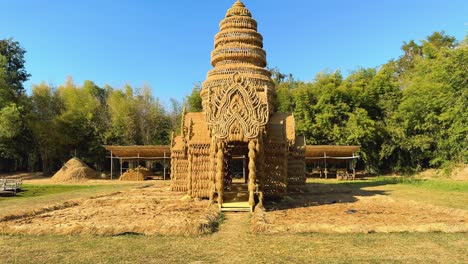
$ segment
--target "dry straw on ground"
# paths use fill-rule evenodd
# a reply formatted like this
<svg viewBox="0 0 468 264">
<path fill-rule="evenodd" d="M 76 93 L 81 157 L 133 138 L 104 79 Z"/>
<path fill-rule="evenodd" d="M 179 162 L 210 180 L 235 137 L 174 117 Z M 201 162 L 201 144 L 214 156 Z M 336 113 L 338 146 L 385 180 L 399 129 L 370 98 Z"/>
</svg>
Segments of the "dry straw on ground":
<svg viewBox="0 0 468 264">
<path fill-rule="evenodd" d="M 77 158 L 72 158 L 64 164 L 62 168 L 51 178 L 51 182 L 61 183 L 62 182 L 74 182 L 85 181 L 88 179 L 94 179 L 98 177 L 97 172 L 92 169 L 79 159 Z"/>
<path fill-rule="evenodd" d="M 407 200 L 397 199 L 382 195 L 356 196 L 356 200 L 352 202 L 339 202 L 340 196 L 328 196 L 329 201 L 338 201 L 328 203 L 320 202 L 315 204 L 307 202 L 307 198 L 303 200 L 298 199 L 291 202 L 297 204 L 291 208 L 277 208 L 267 212 L 258 210 L 252 219 L 252 231 L 260 233 L 300 233 L 309 232 L 332 233 L 367 233 L 380 232 L 384 233 L 395 232 L 468 232 L 468 212 L 464 210 L 434 206 Z M 305 202 L 307 205 L 297 206 Z"/>
<path fill-rule="evenodd" d="M 209 206 L 209 201 L 203 201 L 191 199 L 181 200 L 183 193 L 172 193 L 167 186 L 158 187 L 152 186 L 145 188 L 139 188 L 120 193 L 65 203 L 61 206 L 56 206 L 52 208 L 48 208 L 27 214 L 13 216 L 0 219 L 0 233 L 9 234 L 69 234 L 114 235 L 132 233 L 151 235 L 197 235 L 211 233 L 216 229 L 219 219 L 219 211 Z"/>
<path fill-rule="evenodd" d="M 144 181 L 146 177 L 150 175 L 150 171 L 147 168 L 141 167 L 140 166 L 135 169 L 130 169 L 123 174 L 119 179 L 119 180 L 124 181 Z"/>
</svg>

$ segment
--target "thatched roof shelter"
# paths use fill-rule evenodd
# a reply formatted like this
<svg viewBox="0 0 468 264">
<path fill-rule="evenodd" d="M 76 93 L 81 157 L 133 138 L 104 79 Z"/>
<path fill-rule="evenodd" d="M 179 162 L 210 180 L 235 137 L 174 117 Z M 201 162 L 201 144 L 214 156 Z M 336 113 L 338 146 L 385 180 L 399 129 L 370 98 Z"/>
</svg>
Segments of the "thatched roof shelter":
<svg viewBox="0 0 468 264">
<path fill-rule="evenodd" d="M 147 145 L 119 146 L 105 145 L 104 148 L 110 152 L 111 173 L 111 180 L 113 175 L 113 160 L 118 159 L 120 163 L 120 177 L 123 173 L 123 166 L 122 168 L 123 161 L 155 161 L 160 160 L 163 164 L 163 174 L 164 180 L 166 177 L 166 159 L 171 159 L 171 150 L 170 146 L 166 145 Z"/>
<path fill-rule="evenodd" d="M 154 159 L 169 158 L 171 153 L 170 146 L 166 145 L 147 145 L 143 146 L 139 145 L 129 146 L 112 146 L 106 145 L 105 148 L 112 153 L 115 158 L 121 158 L 126 160 L 135 159 Z"/>
<path fill-rule="evenodd" d="M 351 146 L 329 145 L 311 145 L 305 147 L 305 157 L 306 163 L 314 164 L 316 170 L 321 177 L 328 178 L 329 173 L 333 171 L 336 175 L 337 178 L 344 179 L 355 179 L 355 170 L 356 162 L 359 157 L 355 153 L 360 150 L 360 146 Z M 332 169 L 332 166 L 338 166 L 341 164 L 342 169 L 338 170 L 336 168 Z M 345 168 L 347 170 L 342 170 Z"/>
<path fill-rule="evenodd" d="M 306 145 L 305 155 L 306 159 L 330 158 L 349 158 L 358 157 L 354 154 L 360 149 L 360 146 L 349 146 L 329 145 Z"/>
</svg>

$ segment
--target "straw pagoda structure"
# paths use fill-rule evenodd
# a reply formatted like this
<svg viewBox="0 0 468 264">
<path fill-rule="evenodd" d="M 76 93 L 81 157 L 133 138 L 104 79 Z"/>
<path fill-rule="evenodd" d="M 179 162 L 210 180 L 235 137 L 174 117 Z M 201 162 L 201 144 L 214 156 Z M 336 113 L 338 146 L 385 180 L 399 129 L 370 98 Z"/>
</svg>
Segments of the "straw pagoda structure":
<svg viewBox="0 0 468 264">
<path fill-rule="evenodd" d="M 275 88 L 270 73 L 266 68 L 266 53 L 263 48 L 263 38 L 257 31 L 257 24 L 250 12 L 241 1 L 237 1 L 227 12 L 225 17 L 220 23 L 220 30 L 214 40 L 214 49 L 211 54 L 211 63 L 213 67 L 208 73 L 200 94 L 202 99 L 203 112 L 183 112 L 181 134 L 173 138 L 171 146 L 171 157 L 172 189 L 176 191 L 185 191 L 190 197 L 208 198 L 218 202 L 220 208 L 228 208 L 228 196 L 245 197 L 245 201 L 241 201 L 233 207 L 246 207 L 253 211 L 254 206 L 269 198 L 281 198 L 286 194 L 288 186 L 305 184 L 305 144 L 303 136 L 295 136 L 295 121 L 292 114 L 274 112 Z M 240 174 L 242 179 L 235 181 Z"/>
</svg>

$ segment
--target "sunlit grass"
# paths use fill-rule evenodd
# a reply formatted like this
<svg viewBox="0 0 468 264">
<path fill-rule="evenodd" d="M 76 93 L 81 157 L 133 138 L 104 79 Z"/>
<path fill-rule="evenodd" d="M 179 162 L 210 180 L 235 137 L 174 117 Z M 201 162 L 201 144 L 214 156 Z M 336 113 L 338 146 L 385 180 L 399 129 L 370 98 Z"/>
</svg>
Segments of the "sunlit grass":
<svg viewBox="0 0 468 264">
<path fill-rule="evenodd" d="M 420 179 L 412 177 L 390 177 L 381 176 L 372 180 L 379 182 L 390 184 L 400 184 L 409 185 L 420 188 L 425 189 L 437 190 L 442 191 L 464 192 L 468 192 L 468 182 L 460 181 L 456 181 L 444 179 Z"/>
<path fill-rule="evenodd" d="M 464 192 L 468 192 L 468 182 L 464 181 L 457 181 L 445 179 L 421 179 L 408 176 L 395 177 L 393 176 L 380 176 L 376 177 L 363 179 L 357 179 L 353 181 L 347 181 L 332 179 L 321 179 L 311 178 L 307 180 L 307 183 L 317 183 L 331 185 L 338 184 L 346 186 L 350 186 L 361 187 L 382 185 L 395 184 L 408 185 L 419 188 L 424 189 L 436 190 L 443 191 Z"/>
<path fill-rule="evenodd" d="M 46 236 L 24 235 L 0 236 L 0 249 L 8 253 L 3 256 L 3 262 L 10 263 L 464 263 L 468 261 L 466 253 L 467 242 L 466 234 L 416 233 L 395 233 L 391 234 L 318 234 L 268 235 L 248 234 L 221 239 L 217 234 L 199 237 L 163 236 L 141 236 L 129 235 L 113 237 L 45 235 Z"/>
<path fill-rule="evenodd" d="M 85 189 L 97 189 L 102 188 L 102 185 L 66 185 L 44 184 L 37 184 L 39 185 L 31 184 L 22 184 L 22 191 L 18 192 L 16 196 L 10 197 L 4 197 L 3 200 L 7 199 L 11 201 L 11 200 L 28 198 L 61 193 Z M 0 202 L 1 200 L 2 198 L 0 198 Z"/>
</svg>

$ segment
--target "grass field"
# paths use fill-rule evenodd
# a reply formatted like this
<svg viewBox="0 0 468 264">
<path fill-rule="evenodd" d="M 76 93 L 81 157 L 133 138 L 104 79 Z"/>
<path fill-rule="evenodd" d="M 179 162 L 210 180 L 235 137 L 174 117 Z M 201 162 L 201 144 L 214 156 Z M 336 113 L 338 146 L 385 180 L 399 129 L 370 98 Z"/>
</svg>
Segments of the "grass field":
<svg viewBox="0 0 468 264">
<path fill-rule="evenodd" d="M 197 236 L 155 236 L 133 235 L 108 236 L 38 235 L 0 235 L 0 252 L 4 253 L 1 262 L 10 263 L 247 263 L 383 263 L 468 263 L 468 235 L 464 233 L 418 232 L 381 233 L 363 234 L 359 233 L 337 234 L 315 233 L 284 233 L 273 234 L 251 233 L 252 218 L 249 213 L 227 213 L 217 232 L 209 235 Z M 383 177 L 373 179 L 348 182 L 329 180 L 309 180 L 308 186 L 317 197 L 327 197 L 327 193 L 347 200 L 351 205 L 363 195 L 388 197 L 390 199 L 427 204 L 447 209 L 468 210 L 468 186 L 466 182 L 441 180 L 420 180 Z M 88 197 L 105 192 L 113 192 L 119 189 L 132 188 L 130 183 L 125 185 L 87 188 L 79 187 L 51 187 L 47 190 L 37 191 L 40 196 L 18 197 L 10 201 L 20 207 L 26 201 L 41 205 L 36 199 L 47 197 L 47 203 L 69 197 Z M 0 198 L 0 212 L 8 202 L 4 198 Z"/>
<path fill-rule="evenodd" d="M 466 248 L 468 248 L 466 234 L 414 233 L 375 234 L 352 234 L 334 235 L 328 234 L 266 235 L 253 235 L 247 233 L 239 237 L 226 239 L 218 234 L 200 237 L 127 236 L 109 237 L 37 236 L 0 236 L 0 247 L 4 253 L 2 261 L 6 263 L 186 263 L 201 261 L 197 263 L 363 263 L 468 263 Z"/>
<path fill-rule="evenodd" d="M 325 193 L 336 192 L 371 192 L 380 193 L 392 197 L 423 202 L 435 205 L 468 210 L 468 181 L 457 181 L 446 179 L 420 179 L 408 177 L 382 177 L 371 178 L 365 180 L 361 179 L 353 181 L 340 181 L 332 179 L 327 180 L 321 179 L 308 179 L 308 183 L 313 186 L 317 192 Z"/>
</svg>

